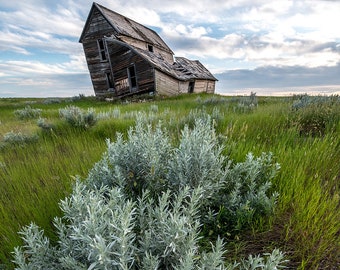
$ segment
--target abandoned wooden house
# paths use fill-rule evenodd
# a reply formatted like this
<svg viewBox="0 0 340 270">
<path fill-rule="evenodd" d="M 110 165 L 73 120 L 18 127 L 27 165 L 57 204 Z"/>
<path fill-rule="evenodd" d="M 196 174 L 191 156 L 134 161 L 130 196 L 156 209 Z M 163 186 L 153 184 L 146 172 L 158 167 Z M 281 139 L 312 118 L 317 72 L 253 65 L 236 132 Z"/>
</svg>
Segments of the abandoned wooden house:
<svg viewBox="0 0 340 270">
<path fill-rule="evenodd" d="M 83 46 L 84 51 L 94 90 L 96 96 L 114 96 L 119 97 L 133 94 L 153 92 L 162 95 L 176 95 L 182 93 L 203 92 L 214 93 L 216 78 L 197 60 L 193 61 L 182 57 L 174 57 L 174 53 L 160 37 L 156 32 L 128 18 L 106 8 L 96 3 L 93 3 L 79 41 Z"/>
</svg>

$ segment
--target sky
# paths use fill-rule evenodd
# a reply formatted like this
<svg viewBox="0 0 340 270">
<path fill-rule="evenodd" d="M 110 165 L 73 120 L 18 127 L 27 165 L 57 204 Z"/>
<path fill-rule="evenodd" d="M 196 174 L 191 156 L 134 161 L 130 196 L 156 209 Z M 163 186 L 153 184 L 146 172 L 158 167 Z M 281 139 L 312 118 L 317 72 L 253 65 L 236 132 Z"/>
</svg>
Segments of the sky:
<svg viewBox="0 0 340 270">
<path fill-rule="evenodd" d="M 245 95 L 255 91 L 258 95 L 286 95 L 302 93 L 313 94 L 340 94 L 340 1 L 287 0 L 283 1 L 253 0 L 142 0 L 98 0 L 97 3 L 136 21 L 156 31 L 174 52 L 176 56 L 183 56 L 193 60 L 198 60 L 206 66 L 218 80 L 216 87 L 216 93 L 230 95 Z M 0 0 L 0 97 L 72 97 L 80 94 L 89 96 L 94 94 L 82 46 L 78 41 L 93 2 L 89 0 Z"/>
</svg>

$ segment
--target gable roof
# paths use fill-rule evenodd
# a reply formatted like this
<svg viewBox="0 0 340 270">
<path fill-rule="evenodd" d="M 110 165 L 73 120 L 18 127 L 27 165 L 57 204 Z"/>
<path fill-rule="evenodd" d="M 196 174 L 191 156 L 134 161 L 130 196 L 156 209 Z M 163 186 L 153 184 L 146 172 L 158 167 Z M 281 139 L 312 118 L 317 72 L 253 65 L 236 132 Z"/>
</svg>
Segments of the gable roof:
<svg viewBox="0 0 340 270">
<path fill-rule="evenodd" d="M 161 48 L 164 50 L 169 52 L 173 55 L 173 52 L 155 31 L 145 26 L 111 10 L 94 2 L 92 6 L 79 41 L 82 42 L 87 28 L 90 22 L 91 16 L 96 8 L 100 13 L 107 21 L 115 31 L 118 39 L 121 36 L 125 36 L 140 40 Z"/>
</svg>

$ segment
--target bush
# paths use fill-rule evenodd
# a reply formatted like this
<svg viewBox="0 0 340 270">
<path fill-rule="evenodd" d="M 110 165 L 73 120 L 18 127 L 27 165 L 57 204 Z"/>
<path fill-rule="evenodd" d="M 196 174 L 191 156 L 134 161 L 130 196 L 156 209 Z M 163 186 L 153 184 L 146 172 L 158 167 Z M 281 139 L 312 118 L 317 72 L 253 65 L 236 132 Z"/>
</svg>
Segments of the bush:
<svg viewBox="0 0 340 270">
<path fill-rule="evenodd" d="M 273 163 L 273 158 L 271 153 L 264 153 L 259 157 L 255 158 L 250 152 L 246 157 L 245 161 L 232 165 L 228 171 L 223 185 L 213 198 L 212 207 L 216 215 L 209 215 L 205 223 L 208 229 L 206 233 L 217 235 L 232 236 L 239 233 L 243 229 L 249 228 L 253 222 L 257 220 L 261 217 L 267 217 L 273 214 L 275 204 L 279 194 L 271 191 L 271 181 L 276 175 L 280 167 L 278 163 Z"/>
<path fill-rule="evenodd" d="M 15 116 L 22 120 L 25 119 L 29 119 L 36 118 L 40 117 L 42 109 L 36 109 L 32 108 L 28 105 L 23 109 L 22 109 L 14 111 Z"/>
<path fill-rule="evenodd" d="M 58 104 L 62 102 L 62 100 L 58 98 L 47 98 L 49 99 L 45 99 L 43 102 L 43 104 L 49 105 L 50 104 Z"/>
<path fill-rule="evenodd" d="M 301 95 L 303 96 L 298 96 L 297 100 L 294 101 L 292 105 L 292 112 L 290 118 L 291 125 L 292 125 L 298 128 L 300 135 L 323 136 L 327 131 L 334 131 L 336 128 L 336 126 L 340 119 L 340 98 L 337 96 L 315 96 Z"/>
<path fill-rule="evenodd" d="M 22 230 L 24 247 L 15 249 L 14 261 L 19 269 L 190 269 L 246 269 L 248 265 L 271 269 L 279 268 L 282 261 L 282 253 L 277 251 L 270 255 L 268 260 L 258 257 L 251 257 L 238 263 L 227 263 L 223 257 L 225 253 L 223 241 L 218 237 L 211 250 L 204 250 L 200 245 L 200 232 L 208 209 L 218 209 L 221 205 L 233 211 L 239 211 L 248 202 L 260 216 L 263 209 L 268 210 L 274 207 L 275 201 L 266 195 L 269 180 L 276 174 L 267 155 L 256 159 L 249 155 L 244 165 L 236 165 L 230 169 L 230 163 L 221 154 L 222 147 L 218 144 L 211 119 L 208 115 L 203 119 L 197 119 L 193 128 L 184 127 L 178 147 L 172 146 L 168 133 L 160 124 L 153 126 L 147 123 L 142 116 L 137 119 L 136 127 L 130 129 L 126 140 L 119 134 L 116 142 L 107 141 L 107 151 L 102 158 L 93 168 L 85 181 L 77 181 L 71 195 L 59 204 L 64 216 L 55 219 L 58 241 L 54 247 L 34 223 Z M 215 199 L 225 192 L 224 199 L 237 198 L 230 208 L 227 201 Z M 236 188 L 238 181 L 242 181 L 242 190 Z M 272 268 L 268 268 L 267 262 L 272 262 Z M 237 196 L 232 196 L 233 191 Z"/>
<path fill-rule="evenodd" d="M 74 106 L 67 106 L 66 108 L 62 109 L 59 110 L 60 117 L 66 120 L 71 126 L 76 127 L 83 128 L 85 129 L 95 125 L 97 120 L 95 112 L 92 108 L 89 108 L 86 113 L 86 111 L 84 111 L 78 107 Z"/>
<path fill-rule="evenodd" d="M 154 194 L 158 194 L 162 191 L 166 190 L 168 186 L 166 182 L 167 164 L 172 155 L 172 151 L 169 137 L 159 124 L 154 128 L 149 124 L 146 125 L 143 121 L 143 115 L 137 116 L 137 124 L 135 128 L 131 128 L 128 132 L 128 140 L 124 142 L 122 134 L 118 134 L 116 142 L 107 141 L 107 151 L 104 155 L 101 161 L 98 162 L 91 171 L 87 180 L 90 186 L 99 187 L 104 185 L 121 187 L 128 194 L 135 198 L 140 195 L 144 189 L 148 189 Z"/>
<path fill-rule="evenodd" d="M 237 101 L 237 105 L 234 108 L 234 112 L 243 113 L 252 112 L 258 105 L 257 97 L 255 92 L 251 92 L 250 96 L 246 97 L 242 97 L 234 98 L 233 100 L 234 102 Z"/>
<path fill-rule="evenodd" d="M 116 119 L 121 117 L 121 112 L 119 108 L 114 108 L 112 111 L 112 109 L 106 112 L 101 112 L 97 114 L 97 118 L 100 119 L 112 119 L 110 118 Z"/>
<path fill-rule="evenodd" d="M 38 127 L 39 127 L 44 131 L 51 131 L 55 128 L 53 124 L 47 122 L 46 119 L 42 118 L 39 118 L 37 122 Z"/>
<path fill-rule="evenodd" d="M 30 135 L 24 134 L 20 132 L 17 133 L 13 132 L 9 132 L 5 134 L 3 138 L 3 142 L 8 145 L 17 145 L 22 146 L 28 143 L 30 143 L 38 140 L 38 136 L 36 135 Z"/>
</svg>

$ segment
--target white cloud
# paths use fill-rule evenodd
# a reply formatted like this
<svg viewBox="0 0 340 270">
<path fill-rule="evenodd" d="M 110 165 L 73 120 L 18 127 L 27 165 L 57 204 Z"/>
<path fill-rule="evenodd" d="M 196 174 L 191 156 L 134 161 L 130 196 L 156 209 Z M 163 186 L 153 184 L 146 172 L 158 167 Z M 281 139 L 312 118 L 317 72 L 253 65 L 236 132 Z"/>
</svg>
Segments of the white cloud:
<svg viewBox="0 0 340 270">
<path fill-rule="evenodd" d="M 340 1 L 315 1 L 311 2 L 306 0 L 278 1 L 256 0 L 221 1 L 199 0 L 166 0 L 162 1 L 150 0 L 141 1 L 137 0 L 103 0 L 99 3 L 142 24 L 160 29 L 159 33 L 174 51 L 176 55 L 202 60 L 212 70 L 224 71 L 232 61 L 233 67 L 284 66 L 327 67 L 336 66 L 340 61 L 340 38 L 339 25 Z M 78 40 L 91 7 L 92 0 L 77 1 L 73 0 L 50 1 L 44 0 L 26 0 L 19 4 L 15 1 L 0 1 L 0 50 L 7 58 L 0 60 L 1 80 L 10 76 L 22 77 L 28 74 L 63 74 L 88 73 L 85 58 Z M 21 80 L 21 84 L 31 85 L 35 81 Z M 39 53 L 50 56 L 45 61 Z M 42 84 L 51 82 L 46 79 Z"/>
<path fill-rule="evenodd" d="M 71 55 L 69 61 L 57 64 L 49 64 L 39 61 L 31 60 L 33 61 L 19 61 L 15 60 L 5 61 L 0 61 L 0 68 L 3 72 L 1 73 L 2 77 L 7 76 L 7 77 L 26 76 L 32 74 L 61 74 L 82 73 L 86 73 L 88 72 L 86 63 L 85 58 L 83 54 L 78 54 L 76 55 Z"/>
</svg>

